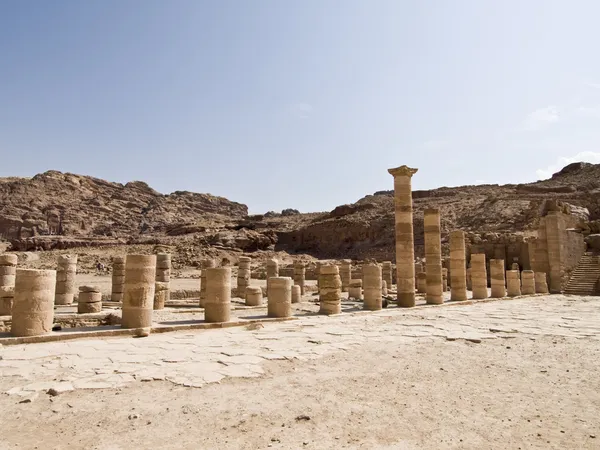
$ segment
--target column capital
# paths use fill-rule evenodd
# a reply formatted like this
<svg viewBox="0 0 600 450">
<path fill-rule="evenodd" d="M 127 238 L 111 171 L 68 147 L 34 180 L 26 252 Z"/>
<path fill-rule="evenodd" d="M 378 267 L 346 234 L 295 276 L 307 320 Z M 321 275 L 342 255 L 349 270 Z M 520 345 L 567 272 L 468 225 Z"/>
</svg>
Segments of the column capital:
<svg viewBox="0 0 600 450">
<path fill-rule="evenodd" d="M 406 176 L 411 177 L 419 170 L 416 168 L 411 168 L 405 165 L 396 168 L 388 169 L 388 171 L 391 175 L 395 177 L 398 176 Z"/>
</svg>

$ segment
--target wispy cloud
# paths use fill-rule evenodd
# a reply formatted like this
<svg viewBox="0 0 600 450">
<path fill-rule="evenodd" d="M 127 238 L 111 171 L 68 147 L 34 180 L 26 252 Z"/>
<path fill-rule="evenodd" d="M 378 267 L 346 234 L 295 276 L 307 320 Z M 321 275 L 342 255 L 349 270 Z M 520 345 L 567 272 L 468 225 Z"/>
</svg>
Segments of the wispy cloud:
<svg viewBox="0 0 600 450">
<path fill-rule="evenodd" d="M 585 84 L 586 86 L 595 89 L 599 89 L 600 91 L 600 83 L 592 82 L 586 82 Z"/>
<path fill-rule="evenodd" d="M 559 157 L 556 162 L 543 169 L 536 170 L 536 174 L 539 179 L 547 179 L 567 165 L 575 162 L 579 162 L 600 163 L 600 152 L 584 151 L 585 152 L 580 152 L 575 155 L 568 157 Z"/>
<path fill-rule="evenodd" d="M 580 115 L 588 117 L 600 118 L 600 106 L 580 106 L 574 111 L 579 115 Z"/>
<path fill-rule="evenodd" d="M 423 144 L 423 148 L 432 150 L 435 149 L 439 149 L 444 148 L 448 146 L 448 142 L 447 140 L 437 139 L 434 139 L 426 141 Z"/>
<path fill-rule="evenodd" d="M 525 130 L 534 131 L 539 130 L 550 125 L 559 121 L 560 119 L 560 115 L 558 107 L 553 105 L 544 108 L 540 108 L 530 113 L 526 118 L 523 125 Z"/>
<path fill-rule="evenodd" d="M 305 119 L 309 117 L 312 113 L 314 108 L 310 104 L 303 102 L 299 102 L 289 106 L 289 111 L 291 115 L 298 118 Z"/>
</svg>

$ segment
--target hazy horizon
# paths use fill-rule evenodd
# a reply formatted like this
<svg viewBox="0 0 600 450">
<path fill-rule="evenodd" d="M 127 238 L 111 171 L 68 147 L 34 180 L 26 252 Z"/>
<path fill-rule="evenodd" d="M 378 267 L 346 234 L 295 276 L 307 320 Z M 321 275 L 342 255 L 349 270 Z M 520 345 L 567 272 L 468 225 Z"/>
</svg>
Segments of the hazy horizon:
<svg viewBox="0 0 600 450">
<path fill-rule="evenodd" d="M 600 61 L 593 57 L 600 34 L 595 22 L 600 5 L 592 0 L 484 3 L 473 0 L 440 1 L 348 0 L 343 2 L 309 0 L 299 3 L 258 0 L 251 2 L 216 2 L 141 0 L 91 2 L 31 1 L 0 4 L 0 54 L 4 64 L 0 76 L 0 177 L 30 176 L 53 169 L 119 182 L 144 181 L 162 194 L 184 190 L 221 196 L 248 205 L 251 213 L 292 208 L 305 212 L 327 211 L 377 191 L 393 189 L 393 181 L 386 169 L 404 164 L 420 169 L 413 179 L 414 190 L 467 185 L 523 183 L 546 178 L 573 161 L 600 163 Z"/>
</svg>

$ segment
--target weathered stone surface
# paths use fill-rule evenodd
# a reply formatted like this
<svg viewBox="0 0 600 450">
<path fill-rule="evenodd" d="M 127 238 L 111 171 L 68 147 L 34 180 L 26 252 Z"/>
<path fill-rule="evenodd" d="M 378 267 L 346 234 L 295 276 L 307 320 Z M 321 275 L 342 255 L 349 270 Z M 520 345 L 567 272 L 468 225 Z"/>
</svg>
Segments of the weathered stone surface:
<svg viewBox="0 0 600 450">
<path fill-rule="evenodd" d="M 126 256 L 126 269 L 123 298 L 121 327 L 126 328 L 146 328 L 152 325 L 153 310 L 155 287 L 156 255 L 130 255 Z"/>
<path fill-rule="evenodd" d="M 12 307 L 12 313 L 11 334 L 18 337 L 42 335 L 51 332 L 54 315 L 54 297 L 56 282 L 56 271 L 50 270 L 18 269 L 14 291 L 14 299 Z"/>
<path fill-rule="evenodd" d="M 267 294 L 267 298 L 270 294 L 269 295 L 270 278 L 276 277 L 279 277 L 279 264 L 277 260 L 275 259 L 269 259 L 266 263 Z"/>
<path fill-rule="evenodd" d="M 341 311 L 341 280 L 338 267 L 334 265 L 320 265 L 319 286 L 320 313 L 329 315 L 332 314 L 339 314 Z"/>
<path fill-rule="evenodd" d="M 363 284 L 361 279 L 352 279 L 349 281 L 348 292 L 348 298 L 350 299 L 361 300 L 363 299 L 362 287 Z"/>
<path fill-rule="evenodd" d="M 300 261 L 296 261 L 293 266 L 294 274 L 294 284 L 300 286 L 301 295 L 305 295 L 305 276 L 306 270 L 304 262 Z"/>
<path fill-rule="evenodd" d="M 521 289 L 520 274 L 518 270 L 506 270 L 506 275 L 507 295 L 510 297 L 518 296 L 521 295 Z"/>
<path fill-rule="evenodd" d="M 258 306 L 262 305 L 262 288 L 255 286 L 248 286 L 245 291 L 245 302 L 246 306 Z"/>
<path fill-rule="evenodd" d="M 291 316 L 292 292 L 293 280 L 289 277 L 270 277 L 270 281 L 268 299 L 268 317 L 287 317 Z"/>
<path fill-rule="evenodd" d="M 293 284 L 291 293 L 292 303 L 300 303 L 302 299 L 302 295 L 300 286 L 298 285 L 294 285 Z"/>
<path fill-rule="evenodd" d="M 77 311 L 79 314 L 88 313 L 96 313 L 101 312 L 102 308 L 102 294 L 99 292 L 87 290 L 83 291 L 80 289 L 77 306 Z M 83 286 L 89 289 L 91 286 Z"/>
<path fill-rule="evenodd" d="M 349 287 L 352 275 L 352 269 L 351 260 L 342 260 L 339 268 L 339 272 L 342 284 L 342 292 L 348 292 Z"/>
<path fill-rule="evenodd" d="M 426 264 L 426 302 L 429 304 L 443 304 L 443 279 L 441 249 L 441 233 L 440 214 L 439 209 L 429 208 L 424 211 L 424 237 Z"/>
<path fill-rule="evenodd" d="M 213 323 L 226 322 L 230 321 L 231 299 L 231 267 L 222 267 L 218 268 L 210 268 L 206 269 L 206 297 L 204 306 L 205 310 L 205 321 Z"/>
<path fill-rule="evenodd" d="M 504 260 L 496 259 L 491 259 L 490 262 L 491 295 L 491 298 L 501 298 L 506 296 L 505 271 L 505 265 Z"/>
<path fill-rule="evenodd" d="M 546 273 L 542 272 L 535 272 L 534 276 L 535 284 L 535 289 L 536 293 L 541 294 L 546 294 L 549 292 L 547 282 L 547 277 Z"/>
<path fill-rule="evenodd" d="M 155 290 L 153 306 L 153 310 L 159 310 L 164 309 L 165 303 L 169 300 L 170 288 L 170 284 L 165 282 L 160 282 L 156 281 L 155 284 Z"/>
<path fill-rule="evenodd" d="M 460 301 L 467 300 L 466 269 L 466 261 L 465 238 L 464 232 L 461 230 L 455 230 L 450 233 L 450 268 L 451 290 L 451 300 Z"/>
<path fill-rule="evenodd" d="M 523 270 L 521 273 L 521 293 L 524 295 L 531 295 L 536 293 L 535 282 L 535 276 L 533 271 L 529 270 Z"/>
<path fill-rule="evenodd" d="M 383 281 L 387 282 L 386 283 L 386 287 L 390 289 L 391 289 L 393 282 L 393 271 L 392 262 L 390 261 L 383 261 L 382 266 L 382 275 Z"/>
<path fill-rule="evenodd" d="M 381 266 L 373 263 L 363 265 L 362 271 L 363 273 L 364 295 L 364 309 L 373 311 L 382 309 L 382 286 L 383 284 Z"/>
<path fill-rule="evenodd" d="M 417 274 L 417 292 L 425 294 L 427 290 L 427 274 L 424 272 L 420 272 L 418 273 Z"/>
<path fill-rule="evenodd" d="M 77 255 L 61 255 L 58 259 L 55 292 L 55 304 L 60 305 L 69 305 L 73 303 L 74 298 L 76 291 L 75 280 L 77 268 Z"/>
<path fill-rule="evenodd" d="M 471 268 L 472 290 L 473 299 L 484 299 L 488 297 L 487 280 L 486 257 L 483 253 L 471 254 Z"/>
<path fill-rule="evenodd" d="M 251 258 L 242 256 L 238 260 L 237 290 L 237 296 L 241 298 L 245 298 L 246 288 L 250 285 L 251 275 Z"/>
<path fill-rule="evenodd" d="M 16 266 L 18 262 L 18 256 L 14 254 L 0 254 L 0 266 Z"/>
<path fill-rule="evenodd" d="M 206 271 L 207 269 L 216 267 L 216 261 L 211 258 L 206 259 L 202 260 L 201 264 L 202 270 L 201 269 L 200 286 L 200 297 L 199 306 L 204 308 L 206 299 Z"/>
</svg>

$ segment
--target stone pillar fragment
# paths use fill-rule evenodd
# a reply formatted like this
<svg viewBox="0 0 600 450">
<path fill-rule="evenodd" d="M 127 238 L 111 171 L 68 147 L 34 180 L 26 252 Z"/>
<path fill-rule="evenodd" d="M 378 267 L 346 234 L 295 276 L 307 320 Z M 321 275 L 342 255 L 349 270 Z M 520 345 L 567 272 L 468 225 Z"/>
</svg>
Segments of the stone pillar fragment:
<svg viewBox="0 0 600 450">
<path fill-rule="evenodd" d="M 465 237 L 463 230 L 455 230 L 450 233 L 450 266 L 451 288 L 451 300 L 456 301 L 460 301 L 467 300 L 466 271 Z"/>
<path fill-rule="evenodd" d="M 408 167 L 404 165 L 400 167 L 387 170 L 394 178 L 395 216 L 396 273 L 397 273 L 397 290 L 398 306 L 403 307 L 411 307 L 415 306 L 415 287 L 414 254 L 413 213 L 411 179 L 418 169 Z"/>
<path fill-rule="evenodd" d="M 291 277 L 280 277 L 271 277 L 270 280 L 267 307 L 269 317 L 277 317 L 282 318 L 291 316 L 292 293 L 293 281 Z"/>
<path fill-rule="evenodd" d="M 549 288 L 551 293 L 560 293 L 562 290 L 562 281 L 563 269 L 560 262 L 564 259 L 565 248 L 564 243 L 564 236 L 566 227 L 563 214 L 557 211 L 550 211 L 546 217 L 546 224 L 547 244 L 549 271 Z"/>
<path fill-rule="evenodd" d="M 11 334 L 16 337 L 35 336 L 46 334 L 52 331 L 56 282 L 56 271 L 51 270 L 17 269 L 16 273 L 12 311 Z"/>
<path fill-rule="evenodd" d="M 258 306 L 262 305 L 262 289 L 257 286 L 247 286 L 245 293 L 245 302 L 246 306 Z"/>
<path fill-rule="evenodd" d="M 512 263 L 511 266 L 511 270 L 514 270 L 519 271 L 520 269 L 519 264 L 517 263 Z"/>
<path fill-rule="evenodd" d="M 384 280 L 382 280 L 382 296 L 386 296 L 388 295 L 387 282 Z"/>
<path fill-rule="evenodd" d="M 364 309 L 373 311 L 382 309 L 382 286 L 383 284 L 381 266 L 377 264 L 371 263 L 363 265 L 362 271 L 363 275 L 364 299 Z"/>
<path fill-rule="evenodd" d="M 269 295 L 270 278 L 279 277 L 279 264 L 277 260 L 275 259 L 269 259 L 266 263 L 266 275 L 267 281 L 266 279 L 267 289 L 267 298 L 270 294 Z"/>
<path fill-rule="evenodd" d="M 466 272 L 466 287 L 468 291 L 471 290 L 472 292 L 472 271 L 470 267 L 467 267 Z"/>
<path fill-rule="evenodd" d="M 421 273 L 417 273 L 417 292 L 425 294 L 427 290 L 427 274 L 424 272 L 419 272 Z"/>
<path fill-rule="evenodd" d="M 10 316 L 12 313 L 12 308 L 14 297 L 14 286 L 0 286 L 0 316 Z"/>
<path fill-rule="evenodd" d="M 446 268 L 442 268 L 442 278 L 443 276 L 442 283 L 442 288 L 443 292 L 447 292 L 448 290 L 448 269 Z"/>
<path fill-rule="evenodd" d="M 442 304 L 444 287 L 443 278 L 443 272 L 441 252 L 441 226 L 439 209 L 428 208 L 424 212 L 424 239 L 426 263 L 426 302 L 429 304 Z"/>
<path fill-rule="evenodd" d="M 293 266 L 294 274 L 294 284 L 300 287 L 301 296 L 305 294 L 305 274 L 306 270 L 305 263 L 301 261 L 296 261 Z"/>
<path fill-rule="evenodd" d="M 352 271 L 351 260 L 342 260 L 339 270 L 341 280 L 342 284 L 342 292 L 348 292 L 348 288 L 349 288 L 352 276 Z"/>
<path fill-rule="evenodd" d="M 125 273 L 125 256 L 116 256 L 112 258 L 112 275 L 111 298 L 111 302 L 121 302 L 123 298 L 124 287 Z"/>
<path fill-rule="evenodd" d="M 322 265 L 320 269 L 319 284 L 320 313 L 329 315 L 332 314 L 339 314 L 341 311 L 341 280 L 338 267 L 334 265 Z"/>
<path fill-rule="evenodd" d="M 534 272 L 531 270 L 523 270 L 521 273 L 521 293 L 524 295 L 531 295 L 536 293 L 535 280 Z"/>
<path fill-rule="evenodd" d="M 199 305 L 202 309 L 205 305 L 207 284 L 206 279 L 206 274 L 207 269 L 214 268 L 216 267 L 216 262 L 213 258 L 209 258 L 202 260 L 201 265 L 200 288 L 200 298 Z"/>
<path fill-rule="evenodd" d="M 56 278 L 55 297 L 55 305 L 72 305 L 76 291 L 76 281 L 77 259 L 77 255 L 62 255 L 58 257 L 58 262 Z"/>
<path fill-rule="evenodd" d="M 490 262 L 491 293 L 491 298 L 501 298 L 506 296 L 505 275 L 505 269 L 504 260 L 498 259 L 491 259 Z"/>
<path fill-rule="evenodd" d="M 155 288 L 156 260 L 156 255 L 137 255 L 131 254 L 126 256 L 125 277 L 122 310 L 122 319 L 121 326 L 124 328 L 146 328 L 151 327 L 152 323 Z"/>
<path fill-rule="evenodd" d="M 546 273 L 542 272 L 535 272 L 534 276 L 535 282 L 535 292 L 541 294 L 548 294 L 549 292 L 547 282 L 547 277 Z"/>
<path fill-rule="evenodd" d="M 488 297 L 487 281 L 486 258 L 484 253 L 471 254 L 471 268 L 472 290 L 472 299 L 484 299 Z"/>
<path fill-rule="evenodd" d="M 228 322 L 230 320 L 231 286 L 231 267 L 222 267 L 218 268 L 206 268 L 206 296 L 204 305 L 205 313 L 205 321 L 212 323 Z"/>
<path fill-rule="evenodd" d="M 382 278 L 386 283 L 386 288 L 391 289 L 393 282 L 392 284 L 393 273 L 392 262 L 390 261 L 384 261 L 382 264 Z"/>
<path fill-rule="evenodd" d="M 164 309 L 166 303 L 170 298 L 169 294 L 170 290 L 170 286 L 169 283 L 156 281 L 155 284 L 155 290 L 153 306 L 153 310 L 160 310 Z"/>
<path fill-rule="evenodd" d="M 300 303 L 302 299 L 302 295 L 300 286 L 298 285 L 294 285 L 293 284 L 291 293 L 292 297 L 292 303 Z"/>
<path fill-rule="evenodd" d="M 16 266 L 18 261 L 17 255 L 11 254 L 2 254 L 0 257 L 0 287 L 15 287 Z"/>
<path fill-rule="evenodd" d="M 245 298 L 246 288 L 250 285 L 251 275 L 251 258 L 242 256 L 238 261 L 237 289 L 237 296 L 241 298 Z"/>
<path fill-rule="evenodd" d="M 518 270 L 506 270 L 506 276 L 507 294 L 509 297 L 513 297 L 521 295 L 521 290 L 520 275 Z"/>
<path fill-rule="evenodd" d="M 322 264 L 319 260 L 315 264 L 315 273 L 317 280 L 317 288 L 319 291 L 320 287 L 320 268 Z"/>
<path fill-rule="evenodd" d="M 348 298 L 350 299 L 361 300 L 363 299 L 362 292 L 362 286 L 363 284 L 362 279 L 353 279 L 349 281 L 348 292 Z"/>
<path fill-rule="evenodd" d="M 79 286 L 79 293 L 77 305 L 77 311 L 79 314 L 90 313 L 97 313 L 101 312 L 102 308 L 102 295 L 100 289 L 94 286 Z"/>
</svg>

